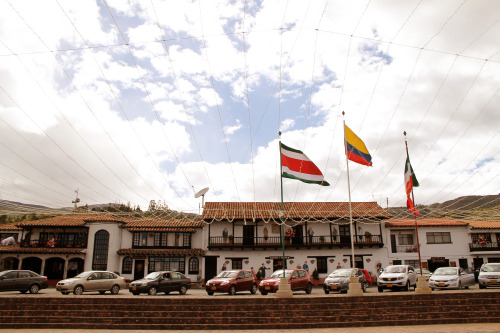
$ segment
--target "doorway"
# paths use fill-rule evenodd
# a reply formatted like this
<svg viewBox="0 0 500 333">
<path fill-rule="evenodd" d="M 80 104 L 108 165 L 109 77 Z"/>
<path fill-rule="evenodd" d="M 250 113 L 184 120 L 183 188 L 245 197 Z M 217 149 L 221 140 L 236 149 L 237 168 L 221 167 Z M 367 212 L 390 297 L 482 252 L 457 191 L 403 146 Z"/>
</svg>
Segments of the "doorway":
<svg viewBox="0 0 500 333">
<path fill-rule="evenodd" d="M 205 273 L 204 280 L 205 282 L 211 279 L 217 275 L 217 257 L 215 256 L 207 256 L 204 258 L 205 262 Z"/>
<path fill-rule="evenodd" d="M 254 245 L 254 226 L 252 225 L 244 225 L 243 228 L 243 245 L 252 246 Z"/>
<path fill-rule="evenodd" d="M 350 225 L 339 225 L 339 232 L 340 240 L 341 244 L 349 244 L 351 243 L 350 234 Z"/>
<path fill-rule="evenodd" d="M 144 278 L 145 267 L 145 260 L 135 260 L 134 273 L 134 280 L 139 280 L 143 278 Z"/>
</svg>

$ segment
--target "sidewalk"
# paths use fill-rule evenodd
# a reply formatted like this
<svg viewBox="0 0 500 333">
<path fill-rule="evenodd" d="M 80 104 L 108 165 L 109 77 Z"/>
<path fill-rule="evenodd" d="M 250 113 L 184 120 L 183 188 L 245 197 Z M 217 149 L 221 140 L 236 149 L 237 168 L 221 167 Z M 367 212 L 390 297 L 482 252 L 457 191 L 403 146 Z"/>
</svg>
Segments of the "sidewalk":
<svg viewBox="0 0 500 333">
<path fill-rule="evenodd" d="M 303 329 L 291 330 L 289 329 L 277 330 L 220 330 L 216 333 L 309 333 L 338 333 L 342 332 L 351 333 L 384 333 L 389 332 L 412 333 L 500 333 L 500 323 L 487 323 L 485 324 L 460 324 L 438 325 L 391 326 L 363 327 L 337 328 L 315 329 Z M 0 333 L 79 333 L 147 333 L 170 332 L 195 333 L 207 333 L 212 331 L 200 330 L 184 330 L 180 331 L 164 330 L 77 330 L 55 329 L 0 329 Z"/>
</svg>

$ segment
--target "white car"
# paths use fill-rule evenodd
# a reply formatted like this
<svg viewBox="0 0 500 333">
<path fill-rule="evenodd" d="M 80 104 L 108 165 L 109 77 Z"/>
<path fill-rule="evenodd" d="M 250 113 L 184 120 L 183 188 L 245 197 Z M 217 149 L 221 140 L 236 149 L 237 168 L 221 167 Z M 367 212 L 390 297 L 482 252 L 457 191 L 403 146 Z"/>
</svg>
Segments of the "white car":
<svg viewBox="0 0 500 333">
<path fill-rule="evenodd" d="M 436 269 L 429 279 L 429 286 L 432 290 L 437 289 L 460 289 L 464 288 L 468 289 L 470 285 L 471 286 L 475 284 L 475 278 L 473 273 L 469 270 L 464 270 L 458 267 L 441 267 Z"/>
<path fill-rule="evenodd" d="M 84 292 L 93 291 L 97 291 L 102 294 L 109 290 L 112 294 L 118 294 L 121 289 L 127 289 L 128 287 L 125 278 L 122 277 L 112 272 L 104 271 L 86 271 L 72 278 L 59 281 L 56 286 L 56 290 L 65 295 L 69 294 L 71 292 L 76 295 L 80 295 Z"/>
<path fill-rule="evenodd" d="M 487 263 L 482 265 L 478 276 L 479 288 L 482 289 L 492 286 L 500 287 L 500 263 Z"/>
<path fill-rule="evenodd" d="M 408 291 L 410 290 L 410 287 L 416 287 L 417 279 L 417 275 L 413 266 L 409 265 L 392 265 L 385 268 L 383 272 L 380 275 L 377 280 L 378 291 L 382 293 L 384 289 L 404 289 Z"/>
</svg>

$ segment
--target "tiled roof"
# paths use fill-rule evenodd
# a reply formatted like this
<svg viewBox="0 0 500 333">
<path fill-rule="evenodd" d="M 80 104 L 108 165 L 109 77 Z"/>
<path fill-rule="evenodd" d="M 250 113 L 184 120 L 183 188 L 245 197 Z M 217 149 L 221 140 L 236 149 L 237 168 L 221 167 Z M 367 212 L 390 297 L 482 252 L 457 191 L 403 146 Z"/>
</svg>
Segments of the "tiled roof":
<svg viewBox="0 0 500 333">
<path fill-rule="evenodd" d="M 470 224 L 471 229 L 500 229 L 500 220 L 480 220 L 478 221 L 468 221 L 469 226 Z"/>
<path fill-rule="evenodd" d="M 205 224 L 203 220 L 183 219 L 141 219 L 139 220 L 128 221 L 123 227 L 128 229 L 130 231 L 170 231 L 177 232 L 175 231 L 188 232 L 196 232 L 195 228 L 202 228 Z"/>
<path fill-rule="evenodd" d="M 415 219 L 407 218 L 398 218 L 394 219 L 391 219 L 385 222 L 385 227 L 415 227 L 415 222 L 420 226 L 433 227 L 433 226 L 437 227 L 444 226 L 467 226 L 467 222 L 450 219 L 442 218 L 419 218 Z"/>
<path fill-rule="evenodd" d="M 78 214 L 74 215 L 65 215 L 42 219 L 39 220 L 27 221 L 16 223 L 16 225 L 22 228 L 33 227 L 83 227 L 88 222 L 102 221 L 119 222 L 123 223 L 123 219 L 117 218 L 113 216 L 105 215 Z"/>
<path fill-rule="evenodd" d="M 12 223 L 8 224 L 4 224 L 0 225 L 0 231 L 21 231 L 22 229 L 16 226 L 15 223 Z"/>
<path fill-rule="evenodd" d="M 197 255 L 201 256 L 205 254 L 204 250 L 197 248 L 193 249 L 121 249 L 116 252 L 120 255 L 125 255 L 130 256 L 134 258 L 140 258 L 150 256 L 175 257 L 184 256 L 188 255 L 193 256 Z"/>
<path fill-rule="evenodd" d="M 85 253 L 86 249 L 78 248 L 55 248 L 33 247 L 22 247 L 18 244 L 11 246 L 0 246 L 0 253 L 24 254 L 81 254 Z"/>
<path fill-rule="evenodd" d="M 202 218 L 206 221 L 225 219 L 229 220 L 238 219 L 259 220 L 280 219 L 281 202 L 207 202 L 203 210 Z M 294 219 L 309 218 L 313 219 L 336 218 L 344 218 L 349 217 L 349 202 L 297 202 L 293 203 L 287 202 L 284 205 L 285 218 L 290 219 Z M 352 202 L 352 216 L 355 218 L 389 218 L 391 215 L 384 210 L 375 202 Z"/>
</svg>

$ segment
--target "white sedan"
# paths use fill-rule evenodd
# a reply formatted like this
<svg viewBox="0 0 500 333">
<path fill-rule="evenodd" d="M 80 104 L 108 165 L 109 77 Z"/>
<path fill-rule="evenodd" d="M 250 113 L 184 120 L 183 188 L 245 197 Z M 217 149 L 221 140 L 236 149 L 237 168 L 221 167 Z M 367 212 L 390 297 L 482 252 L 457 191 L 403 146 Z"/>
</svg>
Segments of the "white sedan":
<svg viewBox="0 0 500 333">
<path fill-rule="evenodd" d="M 475 284 L 475 279 L 474 275 L 471 271 L 467 270 L 457 267 L 440 267 L 434 271 L 429 280 L 429 286 L 432 290 L 437 289 L 460 289 L 464 288 L 468 289 L 470 285 L 471 286 Z"/>
</svg>

